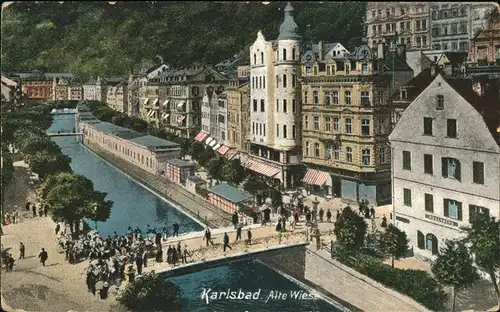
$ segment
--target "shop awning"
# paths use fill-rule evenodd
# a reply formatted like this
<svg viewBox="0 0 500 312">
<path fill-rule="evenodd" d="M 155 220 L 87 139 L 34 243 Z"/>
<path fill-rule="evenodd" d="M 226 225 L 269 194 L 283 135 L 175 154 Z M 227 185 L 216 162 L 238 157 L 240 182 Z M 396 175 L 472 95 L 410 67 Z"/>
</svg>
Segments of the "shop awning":
<svg viewBox="0 0 500 312">
<path fill-rule="evenodd" d="M 234 149 L 230 149 L 224 156 L 228 159 L 230 160 L 236 156 L 238 155 L 238 151 Z"/>
<path fill-rule="evenodd" d="M 214 139 L 214 140 L 209 143 L 209 146 L 212 147 L 216 145 L 217 144 L 217 140 Z"/>
<path fill-rule="evenodd" d="M 181 101 L 177 106 L 179 108 L 181 108 L 185 103 L 185 101 Z"/>
<path fill-rule="evenodd" d="M 163 113 L 162 116 L 163 119 L 167 119 L 169 116 L 169 114 L 167 113 Z"/>
<path fill-rule="evenodd" d="M 149 100 L 148 98 L 147 98 L 144 103 L 143 105 L 147 105 L 147 104 Z"/>
<path fill-rule="evenodd" d="M 178 122 L 182 122 L 186 117 L 187 116 L 177 116 L 177 120 Z"/>
<path fill-rule="evenodd" d="M 252 171 L 256 172 L 258 173 L 272 178 L 281 172 L 281 170 L 273 167 L 261 162 L 250 160 L 249 160 L 245 163 L 245 167 Z"/>
<path fill-rule="evenodd" d="M 209 145 L 214 139 L 211 137 L 209 137 L 205 142 L 206 145 Z"/>
<path fill-rule="evenodd" d="M 202 142 L 208 135 L 208 133 L 202 132 L 201 132 L 193 139 L 200 142 Z"/>
<path fill-rule="evenodd" d="M 228 147 L 224 145 L 223 145 L 216 151 L 223 155 L 227 153 L 229 151 L 229 147 Z"/>
<path fill-rule="evenodd" d="M 329 174 L 325 172 L 317 170 L 309 169 L 308 169 L 305 175 L 302 180 L 302 182 L 311 185 L 316 185 L 320 186 L 324 185 L 327 181 L 329 177 Z"/>
<path fill-rule="evenodd" d="M 156 99 L 155 99 L 152 104 L 152 106 L 155 106 L 158 102 L 160 100 Z"/>
<path fill-rule="evenodd" d="M 219 143 L 215 145 L 211 148 L 214 150 L 218 150 L 222 145 Z"/>
<path fill-rule="evenodd" d="M 152 117 L 154 115 L 155 111 L 154 110 L 150 110 L 148 114 L 148 117 Z"/>
<path fill-rule="evenodd" d="M 164 106 L 168 106 L 168 105 L 170 101 L 170 99 L 169 101 L 168 99 L 164 101 L 162 105 L 162 106 L 166 107 Z"/>
</svg>

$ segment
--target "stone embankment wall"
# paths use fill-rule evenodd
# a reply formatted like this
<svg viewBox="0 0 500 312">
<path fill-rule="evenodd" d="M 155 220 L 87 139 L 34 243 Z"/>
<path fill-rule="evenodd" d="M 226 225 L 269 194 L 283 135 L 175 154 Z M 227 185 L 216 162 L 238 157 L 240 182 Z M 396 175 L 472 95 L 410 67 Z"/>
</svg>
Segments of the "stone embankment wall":
<svg viewBox="0 0 500 312">
<path fill-rule="evenodd" d="M 412 299 L 391 289 L 390 289 L 331 258 L 330 253 L 324 250 L 316 251 L 310 245 L 306 248 L 305 257 L 305 278 L 335 296 L 344 299 L 359 308 L 365 311 L 399 311 L 397 312 L 409 311 L 430 312 L 430 311 Z"/>
<path fill-rule="evenodd" d="M 180 185 L 149 173 L 104 150 L 93 144 L 86 144 L 87 147 L 101 157 L 141 183 L 154 190 L 163 196 L 167 198 L 176 204 L 182 207 L 182 210 L 189 214 L 196 219 L 212 228 L 231 226 L 231 215 L 222 211 L 197 195 L 190 192 Z"/>
</svg>

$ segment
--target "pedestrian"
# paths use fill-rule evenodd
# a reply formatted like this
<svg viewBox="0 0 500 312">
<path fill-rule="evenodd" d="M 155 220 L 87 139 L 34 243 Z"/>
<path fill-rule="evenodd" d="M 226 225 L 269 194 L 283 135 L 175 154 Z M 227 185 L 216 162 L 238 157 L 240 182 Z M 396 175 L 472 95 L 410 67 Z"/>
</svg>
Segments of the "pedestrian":
<svg viewBox="0 0 500 312">
<path fill-rule="evenodd" d="M 172 262 L 172 247 L 171 244 L 168 248 L 167 253 L 167 263 L 171 264 Z"/>
<path fill-rule="evenodd" d="M 140 254 L 138 254 L 136 258 L 137 274 L 140 275 L 141 275 L 142 271 L 143 261 L 142 255 Z"/>
<path fill-rule="evenodd" d="M 156 261 L 157 263 L 161 263 L 163 260 L 163 252 L 161 246 L 162 245 L 158 246 L 157 245 L 156 257 Z"/>
<path fill-rule="evenodd" d="M 40 204 L 38 209 L 38 213 L 39 217 L 42 217 L 43 215 L 43 206 L 44 205 Z"/>
<path fill-rule="evenodd" d="M 50 205 L 46 204 L 44 206 L 44 210 L 43 213 L 44 211 L 44 216 L 47 217 L 49 206 Z"/>
<path fill-rule="evenodd" d="M 326 214 L 327 220 L 328 224 L 329 223 L 331 222 L 332 214 L 330 210 L 331 209 L 328 209 Z"/>
<path fill-rule="evenodd" d="M 240 225 L 238 225 L 236 233 L 236 242 L 241 240 L 242 228 L 242 226 Z"/>
<path fill-rule="evenodd" d="M 96 292 L 95 285 L 95 279 L 94 275 L 92 271 L 90 271 L 87 273 L 86 282 L 88 289 L 88 291 L 95 295 L 95 290 Z M 90 265 L 89 270 L 92 270 L 93 267 L 91 266 Z"/>
<path fill-rule="evenodd" d="M 46 252 L 44 248 L 43 247 L 39 255 L 38 256 L 40 259 L 40 261 L 45 268 L 45 262 L 46 262 L 48 258 L 48 255 L 47 250 Z"/>
<path fill-rule="evenodd" d="M 247 239 L 248 237 L 247 242 L 248 243 L 246 244 L 251 245 L 252 235 L 252 233 L 250 227 L 247 231 Z"/>
<path fill-rule="evenodd" d="M 186 265 L 187 263 L 187 257 L 190 256 L 187 250 L 187 245 L 184 246 L 183 255 L 183 261 Z"/>
<path fill-rule="evenodd" d="M 60 223 L 57 223 L 56 226 L 55 231 L 56 236 L 60 230 Z"/>
<path fill-rule="evenodd" d="M 282 230 L 282 224 L 281 226 L 282 220 L 280 216 L 279 218 L 275 229 L 277 232 L 281 232 Z"/>
<path fill-rule="evenodd" d="M 386 228 L 387 226 L 387 219 L 385 215 L 385 213 L 382 218 L 381 227 Z"/>
<path fill-rule="evenodd" d="M 323 208 L 320 208 L 319 213 L 320 222 L 323 222 L 324 212 Z"/>
<path fill-rule="evenodd" d="M 178 257 L 181 255 L 178 255 L 177 250 L 174 248 L 172 248 L 172 263 L 174 267 L 178 261 Z"/>
<path fill-rule="evenodd" d="M 13 254 L 10 254 L 8 259 L 8 263 L 7 261 L 6 266 L 8 267 L 8 271 L 13 271 L 13 267 L 15 262 L 15 260 L 12 255 Z"/>
<path fill-rule="evenodd" d="M 225 253 L 226 249 L 227 248 L 228 248 L 232 250 L 232 248 L 229 244 L 229 237 L 226 232 L 225 234 L 224 232 L 223 245 L 223 250 Z"/>
<path fill-rule="evenodd" d="M 173 233 L 172 237 L 173 237 L 177 236 L 178 238 L 179 230 L 179 225 L 177 222 L 173 224 Z"/>
<path fill-rule="evenodd" d="M 239 221 L 239 217 L 237 212 L 235 210 L 232 216 L 232 222 L 235 229 L 236 229 L 237 225 Z"/>
<path fill-rule="evenodd" d="M 32 208 L 33 217 L 36 217 L 37 216 L 36 209 L 36 203 L 33 203 Z"/>
<path fill-rule="evenodd" d="M 104 282 L 102 290 L 101 288 L 99 292 L 100 295 L 100 299 L 103 300 L 107 299 L 108 294 L 109 284 L 106 282 Z M 138 274 L 140 274 L 139 272 Z"/>
<path fill-rule="evenodd" d="M 9 225 L 11 222 L 10 214 L 8 212 L 6 213 L 5 214 L 5 220 L 4 218 L 5 222 L 5 225 Z"/>
<path fill-rule="evenodd" d="M 371 221 L 372 231 L 373 233 L 376 232 L 376 223 L 375 218 L 372 218 Z"/>
<path fill-rule="evenodd" d="M 25 259 L 25 246 L 21 241 L 20 243 L 20 248 L 19 246 L 20 254 L 19 259 Z"/>
<path fill-rule="evenodd" d="M 336 217 L 336 221 L 340 219 L 340 211 L 337 211 Z"/>
<path fill-rule="evenodd" d="M 19 221 L 18 220 L 19 215 L 17 210 L 15 210 L 13 214 L 13 224 L 15 224 Z"/>
<path fill-rule="evenodd" d="M 179 240 L 177 247 L 177 253 L 179 258 L 183 257 L 182 256 L 181 242 Z"/>
<path fill-rule="evenodd" d="M 371 217 L 374 218 L 375 218 L 375 210 L 373 206 L 370 208 Z"/>
<path fill-rule="evenodd" d="M 25 206 L 26 211 L 29 211 L 30 209 L 30 205 L 31 205 L 30 201 L 26 201 Z"/>
<path fill-rule="evenodd" d="M 143 263 L 144 267 L 147 267 L 148 261 L 148 256 L 147 251 L 144 251 L 142 256 L 143 258 Z"/>
<path fill-rule="evenodd" d="M 205 229 L 204 238 L 206 241 L 206 245 L 208 248 L 210 242 L 211 245 L 215 245 L 214 244 L 211 238 L 211 233 L 209 228 L 208 227 Z"/>
</svg>

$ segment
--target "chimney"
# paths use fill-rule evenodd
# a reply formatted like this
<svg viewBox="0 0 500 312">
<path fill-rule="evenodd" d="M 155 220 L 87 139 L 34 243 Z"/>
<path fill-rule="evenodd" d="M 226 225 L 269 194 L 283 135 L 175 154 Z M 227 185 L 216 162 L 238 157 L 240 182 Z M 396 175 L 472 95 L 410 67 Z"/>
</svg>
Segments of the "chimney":
<svg viewBox="0 0 500 312">
<path fill-rule="evenodd" d="M 321 62 L 323 59 L 323 41 L 319 41 L 318 45 L 318 49 L 319 59 Z"/>
<path fill-rule="evenodd" d="M 378 43 L 377 58 L 380 59 L 384 59 L 384 43 Z"/>
</svg>

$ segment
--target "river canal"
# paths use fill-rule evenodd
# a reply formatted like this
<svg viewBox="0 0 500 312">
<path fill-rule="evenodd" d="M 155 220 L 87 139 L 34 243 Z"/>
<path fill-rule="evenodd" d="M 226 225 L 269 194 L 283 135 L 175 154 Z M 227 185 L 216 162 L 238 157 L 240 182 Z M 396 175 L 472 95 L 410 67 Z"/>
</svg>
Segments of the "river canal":
<svg viewBox="0 0 500 312">
<path fill-rule="evenodd" d="M 169 278 L 170 281 L 179 286 L 181 293 L 181 312 L 235 312 L 252 311 L 294 312 L 311 311 L 336 312 L 341 310 L 321 299 L 307 300 L 283 299 L 275 300 L 271 299 L 267 300 L 271 290 L 279 291 L 285 293 L 304 291 L 303 287 L 257 261 L 239 261 L 197 272 Z M 129 225 L 134 228 L 138 226 L 143 229 L 149 224 L 153 227 L 161 227 L 166 223 L 170 226 L 175 222 L 180 223 L 180 232 L 198 231 L 202 229 L 200 225 L 167 202 L 149 191 L 127 176 L 107 163 L 78 142 L 76 137 L 54 137 L 53 140 L 60 146 L 63 153 L 71 157 L 71 166 L 74 172 L 85 176 L 92 181 L 96 190 L 108 192 L 108 199 L 113 200 L 114 204 L 110 218 L 106 222 L 97 224 L 97 228 L 101 235 L 110 235 L 115 231 L 119 234 L 125 234 Z M 202 297 L 203 289 L 212 289 L 212 291 L 242 290 L 246 292 L 261 292 L 258 300 L 212 300 L 207 303 Z M 74 129 L 74 115 L 56 115 L 52 126 L 47 131 L 47 133 Z M 95 227 L 94 223 L 90 221 L 89 226 Z"/>
</svg>

